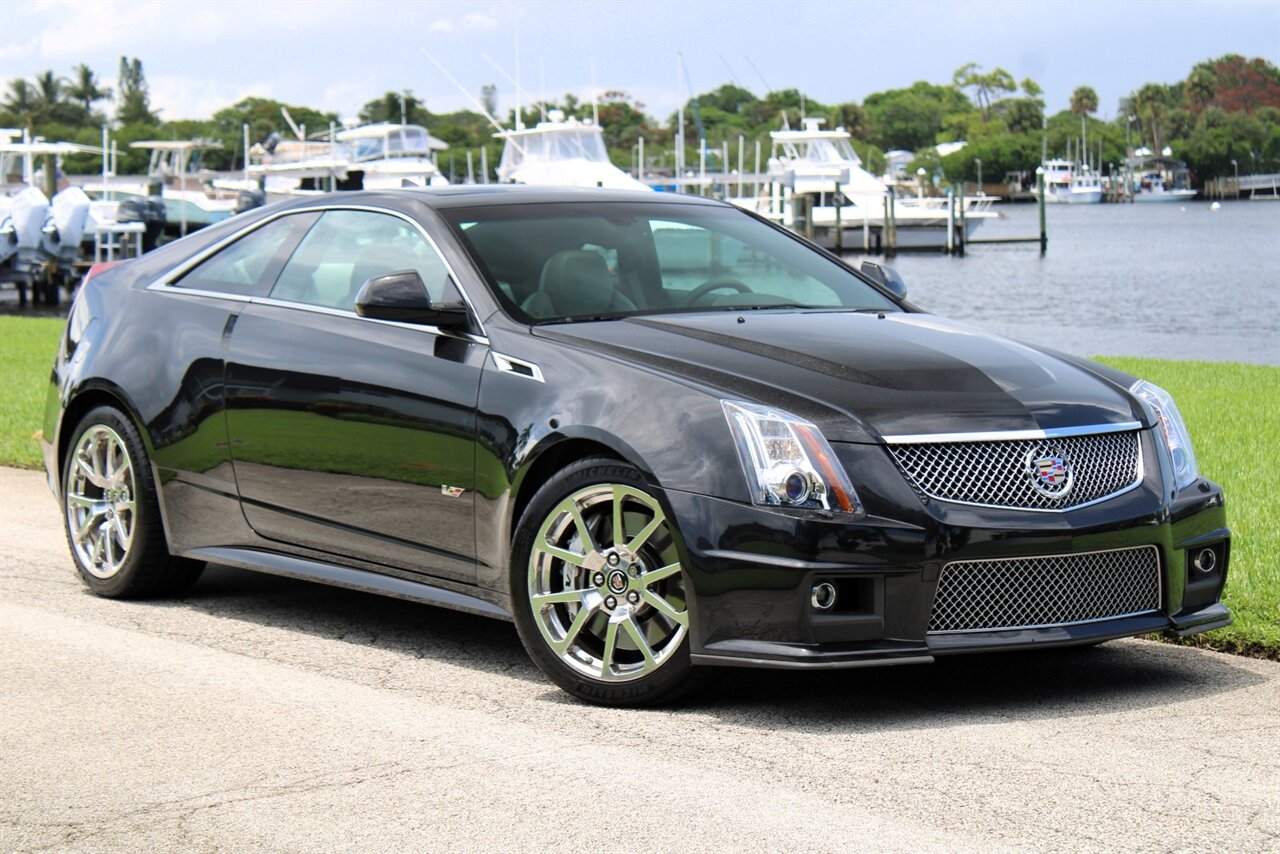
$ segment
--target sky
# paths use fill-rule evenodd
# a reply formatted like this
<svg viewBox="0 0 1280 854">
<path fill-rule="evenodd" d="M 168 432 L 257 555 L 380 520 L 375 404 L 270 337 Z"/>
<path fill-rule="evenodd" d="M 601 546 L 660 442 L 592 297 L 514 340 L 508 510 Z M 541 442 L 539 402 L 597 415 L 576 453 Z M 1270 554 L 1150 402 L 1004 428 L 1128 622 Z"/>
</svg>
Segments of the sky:
<svg viewBox="0 0 1280 854">
<path fill-rule="evenodd" d="M 514 88 L 494 64 L 535 97 L 620 89 L 629 93 L 651 114 L 667 117 L 683 97 L 735 81 L 761 96 L 770 89 L 796 88 L 825 103 L 863 100 L 868 94 L 922 80 L 945 84 L 966 61 L 1007 69 L 1018 81 L 1029 76 L 1042 86 L 1049 112 L 1065 109 L 1073 88 L 1087 83 L 1099 92 L 1101 118 L 1115 116 L 1119 99 L 1144 83 L 1182 81 L 1195 63 L 1232 52 L 1280 63 L 1280 0 L 1166 0 L 1122 3 L 1087 0 L 899 0 L 892 2 L 817 0 L 681 0 L 476 2 L 384 0 L 6 0 L 0 3 L 0 85 L 50 69 L 65 77 L 83 61 L 111 86 L 122 55 L 141 58 L 153 101 L 164 119 L 201 118 L 253 94 L 353 117 L 364 103 L 389 90 L 411 89 L 434 113 L 472 107 L 469 99 L 427 57 L 433 56 L 474 96 L 486 82 L 497 84 L 500 113 L 515 105 Z"/>
</svg>

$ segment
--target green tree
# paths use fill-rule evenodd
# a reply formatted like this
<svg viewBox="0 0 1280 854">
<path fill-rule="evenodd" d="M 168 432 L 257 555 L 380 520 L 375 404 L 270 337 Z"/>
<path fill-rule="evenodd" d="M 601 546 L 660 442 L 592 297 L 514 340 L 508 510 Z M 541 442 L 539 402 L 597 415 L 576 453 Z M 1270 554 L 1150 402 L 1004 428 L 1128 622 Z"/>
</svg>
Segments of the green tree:
<svg viewBox="0 0 1280 854">
<path fill-rule="evenodd" d="M 92 115 L 93 105 L 97 102 L 111 97 L 111 89 L 107 87 L 102 87 L 93 70 L 81 62 L 73 68 L 73 76 L 66 89 L 67 96 L 82 105 L 86 120 Z"/>
<path fill-rule="evenodd" d="M 1163 127 L 1164 117 L 1172 106 L 1166 88 L 1158 84 L 1149 83 L 1139 88 L 1130 98 L 1135 113 L 1148 130 L 1151 149 L 1154 154 L 1159 155 L 1163 148 Z"/>
<path fill-rule="evenodd" d="M 971 90 L 973 99 L 985 120 L 990 118 L 993 101 L 998 96 L 1016 91 L 1017 86 L 1011 74 L 1002 68 L 997 67 L 990 72 L 982 72 L 982 66 L 975 62 L 969 62 L 955 71 L 953 75 L 953 83 L 958 90 Z"/>
<path fill-rule="evenodd" d="M 497 98 L 497 86 L 491 82 L 481 87 L 480 98 L 481 104 L 485 111 L 491 116 L 497 116 L 498 103 Z"/>
<path fill-rule="evenodd" d="M 950 86 L 941 86 L 918 80 L 907 88 L 874 93 L 866 98 L 863 104 L 868 120 L 868 138 L 883 150 L 900 149 L 913 150 L 934 144 L 944 125 L 944 119 L 970 114 L 977 115 L 971 102 L 963 93 Z"/>
<path fill-rule="evenodd" d="M 119 71 L 118 87 L 117 118 L 122 125 L 157 125 L 159 121 L 158 114 L 150 109 L 149 88 L 145 79 L 141 59 L 135 58 L 121 57 Z"/>
<path fill-rule="evenodd" d="M 855 139 L 866 138 L 870 126 L 867 111 L 855 102 L 847 102 L 833 106 L 830 110 L 828 120 L 831 127 L 843 127 Z"/>
<path fill-rule="evenodd" d="M 1214 100 L 1218 90 L 1217 78 L 1211 65 L 1203 63 L 1194 68 L 1183 85 L 1188 100 L 1195 109 L 1203 109 L 1211 105 Z"/>
<path fill-rule="evenodd" d="M 31 131 L 40 113 L 40 103 L 36 91 L 28 80 L 21 78 L 15 78 L 8 81 L 8 89 L 3 104 L 5 112 L 17 118 L 24 127 Z"/>
</svg>

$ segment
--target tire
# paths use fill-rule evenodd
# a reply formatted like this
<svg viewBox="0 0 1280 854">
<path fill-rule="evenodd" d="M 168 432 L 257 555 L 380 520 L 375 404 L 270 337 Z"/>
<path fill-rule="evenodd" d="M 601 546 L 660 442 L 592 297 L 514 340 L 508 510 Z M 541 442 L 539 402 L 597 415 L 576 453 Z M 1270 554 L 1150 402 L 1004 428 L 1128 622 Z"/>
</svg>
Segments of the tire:
<svg viewBox="0 0 1280 854">
<path fill-rule="evenodd" d="M 141 598 L 182 594 L 196 581 L 204 567 L 204 563 L 170 556 L 164 534 L 152 471 L 141 437 L 128 416 L 112 406 L 100 406 L 87 413 L 75 428 L 63 467 L 62 484 L 63 516 L 68 545 L 80 577 L 93 593 L 108 598 Z"/>
<path fill-rule="evenodd" d="M 548 480 L 532 498 L 517 526 L 510 570 L 510 588 L 516 626 L 526 650 L 541 670 L 566 692 L 590 703 L 612 706 L 642 706 L 673 702 L 689 695 L 707 678 L 707 669 L 692 667 L 689 655 L 689 621 L 684 574 L 669 521 L 638 470 L 625 463 L 600 457 L 575 462 Z M 616 508 L 621 507 L 623 537 L 614 536 Z"/>
</svg>

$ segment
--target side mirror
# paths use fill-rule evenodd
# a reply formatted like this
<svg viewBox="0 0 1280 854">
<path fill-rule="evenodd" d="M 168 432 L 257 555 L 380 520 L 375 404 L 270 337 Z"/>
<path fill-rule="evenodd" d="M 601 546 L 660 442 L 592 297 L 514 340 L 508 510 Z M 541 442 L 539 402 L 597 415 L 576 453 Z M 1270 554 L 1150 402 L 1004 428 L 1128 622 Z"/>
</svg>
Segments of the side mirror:
<svg viewBox="0 0 1280 854">
<path fill-rule="evenodd" d="M 907 290 L 905 283 L 901 277 L 893 268 L 881 265 L 871 261 L 863 261 L 860 267 L 860 272 L 888 290 L 901 300 L 906 300 Z"/>
<path fill-rule="evenodd" d="M 464 303 L 433 303 L 418 272 L 407 270 L 369 278 L 361 287 L 355 299 L 355 313 L 362 317 L 450 328 L 464 326 L 469 318 Z"/>
</svg>

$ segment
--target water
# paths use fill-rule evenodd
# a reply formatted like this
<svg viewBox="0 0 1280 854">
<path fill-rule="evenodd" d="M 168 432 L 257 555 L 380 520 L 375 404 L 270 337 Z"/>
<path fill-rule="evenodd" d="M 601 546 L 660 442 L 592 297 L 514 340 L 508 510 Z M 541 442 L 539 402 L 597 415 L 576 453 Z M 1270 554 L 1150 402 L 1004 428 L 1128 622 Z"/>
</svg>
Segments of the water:
<svg viewBox="0 0 1280 854">
<path fill-rule="evenodd" d="M 1226 202 L 1215 212 L 1206 201 L 1184 204 L 1109 204 L 1085 206 L 1048 205 L 1048 252 L 1042 259 L 1037 244 L 974 246 L 965 258 L 904 253 L 888 262 L 905 278 L 911 301 L 932 312 L 975 324 L 1003 335 L 1085 356 L 1114 355 L 1280 364 L 1280 202 Z M 977 238 L 1038 235 L 1038 210 L 1033 204 L 997 205 L 1004 218 L 986 222 L 973 236 Z"/>
</svg>

